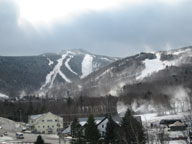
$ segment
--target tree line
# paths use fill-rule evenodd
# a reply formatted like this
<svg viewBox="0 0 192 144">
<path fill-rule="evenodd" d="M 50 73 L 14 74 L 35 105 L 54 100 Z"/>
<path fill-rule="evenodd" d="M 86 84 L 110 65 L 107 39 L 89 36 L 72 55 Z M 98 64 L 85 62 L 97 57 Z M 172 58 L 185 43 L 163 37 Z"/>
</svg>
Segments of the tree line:
<svg viewBox="0 0 192 144">
<path fill-rule="evenodd" d="M 14 102 L 9 100 L 1 101 L 0 102 L 0 117 L 3 117 L 8 118 L 15 121 L 20 121 L 27 122 L 28 120 L 28 116 L 38 114 L 49 112 L 62 116 L 64 120 L 70 122 L 75 116 L 79 116 L 83 117 L 87 116 L 91 113 L 93 113 L 99 116 L 108 113 L 108 112 L 116 114 L 116 110 L 117 98 L 110 96 L 93 98 L 85 96 L 80 96 L 76 98 L 71 98 L 71 97 L 59 99 L 42 98 L 31 96 L 27 96 L 23 98 L 23 99 L 15 101 Z"/>
</svg>

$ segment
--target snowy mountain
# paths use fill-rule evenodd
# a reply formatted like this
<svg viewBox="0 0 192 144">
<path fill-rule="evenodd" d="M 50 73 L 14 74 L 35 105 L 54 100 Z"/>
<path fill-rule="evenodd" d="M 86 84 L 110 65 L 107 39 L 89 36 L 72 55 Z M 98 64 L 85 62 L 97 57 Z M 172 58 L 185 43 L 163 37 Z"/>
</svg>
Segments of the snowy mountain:
<svg viewBox="0 0 192 144">
<path fill-rule="evenodd" d="M 77 80 L 84 78 L 89 74 L 103 67 L 108 65 L 118 59 L 116 58 L 111 58 L 111 57 L 95 55 L 80 49 L 75 49 L 77 50 L 63 51 L 60 54 L 48 53 L 37 56 L 13 57 L 8 57 L 0 56 L 0 92 L 9 96 L 12 97 L 20 95 L 22 96 L 31 93 L 39 91 L 40 93 L 46 91 L 56 85 L 67 83 L 71 83 Z"/>
<path fill-rule="evenodd" d="M 142 53 L 129 57 L 116 61 L 107 66 L 100 69 L 92 73 L 85 78 L 75 83 L 59 87 L 58 86 L 56 91 L 53 87 L 49 94 L 51 96 L 54 91 L 54 94 L 59 96 L 64 91 L 69 91 L 69 95 L 73 96 L 81 94 L 95 97 L 100 96 L 104 96 L 108 94 L 117 96 L 121 95 L 124 87 L 133 87 L 133 85 L 139 85 L 137 84 L 142 83 L 150 81 L 153 86 L 154 80 L 157 80 L 160 76 L 163 81 L 162 83 L 166 86 L 165 79 L 171 79 L 172 75 L 176 75 L 182 71 L 187 71 L 192 74 L 190 70 L 192 67 L 192 46 L 184 48 L 166 51 L 162 51 L 147 53 Z M 135 88 L 130 91 L 134 93 L 138 90 Z M 183 81 L 184 84 L 188 83 L 188 81 Z M 186 77 L 191 78 L 188 74 Z M 167 72 L 170 75 L 166 75 Z M 71 92 L 71 86 L 73 90 Z M 148 89 L 150 88 L 145 88 Z"/>
</svg>

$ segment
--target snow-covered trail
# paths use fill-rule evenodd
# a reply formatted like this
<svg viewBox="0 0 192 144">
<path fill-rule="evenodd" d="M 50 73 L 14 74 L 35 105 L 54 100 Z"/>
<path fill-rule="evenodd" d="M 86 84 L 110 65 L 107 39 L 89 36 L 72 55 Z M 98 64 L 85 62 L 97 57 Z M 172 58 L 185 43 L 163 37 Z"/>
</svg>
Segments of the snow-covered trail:
<svg viewBox="0 0 192 144">
<path fill-rule="evenodd" d="M 54 64 L 54 62 L 47 57 L 49 67 L 50 66 Z"/>
<path fill-rule="evenodd" d="M 68 52 L 65 54 L 63 54 L 61 58 L 56 61 L 58 62 L 54 68 L 46 77 L 45 85 L 44 83 L 40 89 L 41 90 L 47 87 L 52 88 L 53 84 L 53 83 L 55 79 L 58 74 L 67 82 L 69 83 L 72 81 L 66 77 L 65 74 L 63 74 L 61 70 L 61 66 L 63 65 L 63 61 L 65 60 L 69 53 Z"/>
<path fill-rule="evenodd" d="M 166 61 L 161 61 L 160 57 L 161 59 L 161 57 L 160 53 L 156 53 L 156 59 L 145 59 L 143 62 L 145 66 L 145 68 L 141 73 L 140 75 L 136 77 L 136 80 L 142 79 L 146 77 L 151 75 L 152 73 L 157 72 L 166 68 L 166 66 L 170 66 L 175 64 L 174 60 L 173 62 L 169 61 L 170 62 Z"/>
<path fill-rule="evenodd" d="M 82 62 L 82 74 L 81 78 L 84 78 L 85 77 L 93 71 L 93 57 L 91 55 L 87 54 L 86 54 Z"/>
<path fill-rule="evenodd" d="M 65 65 L 68 69 L 69 70 L 73 73 L 73 74 L 78 75 L 75 71 L 72 70 L 69 64 L 70 60 L 74 57 L 72 56 L 71 56 L 66 60 Z"/>
</svg>

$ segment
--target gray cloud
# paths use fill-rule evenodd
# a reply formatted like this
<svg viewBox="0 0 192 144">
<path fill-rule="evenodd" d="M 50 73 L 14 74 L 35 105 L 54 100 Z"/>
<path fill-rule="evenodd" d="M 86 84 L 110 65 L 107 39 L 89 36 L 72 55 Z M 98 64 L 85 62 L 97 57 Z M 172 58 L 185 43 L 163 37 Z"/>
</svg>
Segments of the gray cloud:
<svg viewBox="0 0 192 144">
<path fill-rule="evenodd" d="M 150 49 L 151 50 L 161 50 L 169 48 L 167 47 L 177 48 L 190 45 L 192 44 L 192 31 L 191 27 L 192 23 L 192 2 L 186 2 L 179 5 L 168 5 L 161 3 L 150 3 L 132 7 L 125 5 L 120 9 L 113 12 L 112 11 L 94 12 L 85 13 L 78 17 L 72 22 L 67 24 L 63 24 L 62 21 L 54 24 L 52 27 L 42 27 L 35 29 L 30 23 L 26 24 L 24 28 L 20 27 L 18 23 L 19 15 L 19 9 L 13 1 L 9 0 L 4 1 L 0 0 L 0 55 L 34 55 L 49 52 L 59 52 L 64 49 L 82 48 L 94 53 L 113 56 L 126 56 Z"/>
</svg>

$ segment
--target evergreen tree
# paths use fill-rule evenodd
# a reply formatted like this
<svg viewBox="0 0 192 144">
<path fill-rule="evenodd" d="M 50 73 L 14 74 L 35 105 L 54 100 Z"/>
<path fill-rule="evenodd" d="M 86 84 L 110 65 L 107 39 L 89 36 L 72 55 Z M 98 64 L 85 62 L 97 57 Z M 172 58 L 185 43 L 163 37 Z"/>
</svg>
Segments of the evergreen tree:
<svg viewBox="0 0 192 144">
<path fill-rule="evenodd" d="M 72 144 L 84 144 L 84 142 L 82 136 L 82 131 L 81 126 L 77 118 L 74 118 L 74 119 L 71 125 L 71 134 L 74 139 L 72 140 Z"/>
<path fill-rule="evenodd" d="M 77 118 L 74 118 L 73 122 L 72 120 L 71 129 L 71 135 L 73 138 L 77 138 L 79 135 L 80 130 L 81 132 L 81 126 Z"/>
<path fill-rule="evenodd" d="M 105 140 L 105 144 L 115 144 L 115 140 L 116 136 L 115 137 L 116 133 L 115 135 L 115 130 L 117 126 L 117 125 L 113 120 L 111 116 L 109 116 L 108 119 L 107 128 L 106 126 Z"/>
<path fill-rule="evenodd" d="M 98 131 L 97 126 L 94 119 L 93 115 L 90 115 L 87 122 L 85 129 L 85 137 L 86 141 L 90 143 L 91 144 L 98 144 L 100 136 L 99 129 Z"/>
<path fill-rule="evenodd" d="M 121 126 L 123 130 L 125 139 L 127 144 L 131 144 L 133 143 L 140 144 L 144 144 L 145 142 L 145 136 L 142 125 L 133 117 L 131 111 L 128 109 L 123 119 L 122 120 Z"/>
<path fill-rule="evenodd" d="M 42 138 L 40 134 L 37 138 L 36 142 L 34 143 L 37 144 L 44 144 L 44 140 Z"/>
</svg>

